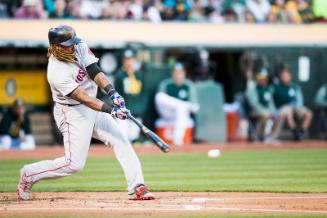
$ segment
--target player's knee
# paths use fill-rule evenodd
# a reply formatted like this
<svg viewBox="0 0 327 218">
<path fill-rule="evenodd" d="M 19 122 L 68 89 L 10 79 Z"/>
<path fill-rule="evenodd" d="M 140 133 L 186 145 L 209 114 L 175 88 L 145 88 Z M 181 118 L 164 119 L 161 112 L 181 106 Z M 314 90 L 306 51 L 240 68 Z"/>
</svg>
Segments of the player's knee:
<svg viewBox="0 0 327 218">
<path fill-rule="evenodd" d="M 312 118 L 313 116 L 313 114 L 311 110 L 308 110 L 306 113 L 309 118 Z"/>
<path fill-rule="evenodd" d="M 76 163 L 72 163 L 69 168 L 70 168 L 71 172 L 72 173 L 76 173 L 84 169 L 85 165 L 85 161 L 83 164 L 83 162 L 80 162 Z"/>
</svg>

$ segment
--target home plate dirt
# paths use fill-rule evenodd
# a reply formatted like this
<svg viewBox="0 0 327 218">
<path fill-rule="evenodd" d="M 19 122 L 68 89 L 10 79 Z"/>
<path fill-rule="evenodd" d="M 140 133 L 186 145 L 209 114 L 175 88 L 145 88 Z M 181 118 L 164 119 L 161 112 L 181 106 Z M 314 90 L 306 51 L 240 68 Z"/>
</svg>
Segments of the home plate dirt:
<svg viewBox="0 0 327 218">
<path fill-rule="evenodd" d="M 100 214 L 113 215 L 167 215 L 171 214 L 175 215 L 182 214 L 284 214 L 322 214 L 327 215 L 327 194 L 296 194 L 264 193 L 215 193 L 193 192 L 155 192 L 157 199 L 153 201 L 130 201 L 124 192 L 89 192 L 71 193 L 66 192 L 62 193 L 34 193 L 31 201 L 18 201 L 15 193 L 0 193 L 0 216 L 15 215 L 40 215 L 53 214 L 96 215 Z"/>
</svg>

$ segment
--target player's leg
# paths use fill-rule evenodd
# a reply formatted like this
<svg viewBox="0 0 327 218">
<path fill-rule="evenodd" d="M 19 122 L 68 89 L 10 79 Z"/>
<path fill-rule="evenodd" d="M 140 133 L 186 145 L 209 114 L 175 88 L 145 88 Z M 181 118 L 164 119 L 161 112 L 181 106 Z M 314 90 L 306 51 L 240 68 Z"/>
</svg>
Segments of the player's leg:
<svg viewBox="0 0 327 218">
<path fill-rule="evenodd" d="M 139 138 L 140 133 L 140 129 L 135 123 L 130 120 L 120 120 L 118 119 L 116 120 L 122 132 L 124 132 L 129 141 L 132 142 L 137 139 Z M 141 119 L 137 119 L 140 121 L 141 123 Z"/>
<path fill-rule="evenodd" d="M 64 140 L 65 156 L 52 160 L 47 160 L 25 165 L 22 169 L 20 182 L 17 190 L 20 197 L 26 201 L 29 197 L 29 191 L 32 185 L 41 180 L 45 179 L 62 177 L 71 175 L 83 169 L 86 161 L 95 119 L 96 112 L 82 105 L 72 107 L 57 105 L 55 107 L 54 114 L 56 122 L 63 136 Z"/>
<path fill-rule="evenodd" d="M 192 109 L 192 104 L 188 102 L 183 101 L 160 92 L 160 93 L 156 94 L 155 100 L 156 104 L 156 107 L 160 115 L 163 119 L 169 120 L 173 120 L 174 122 L 174 128 L 173 141 L 175 145 L 181 145 L 183 144 L 183 140 L 184 134 L 189 122 L 190 122 L 190 113 Z"/>
<path fill-rule="evenodd" d="M 312 111 L 305 107 L 301 107 L 296 110 L 297 115 L 301 118 L 302 118 L 302 122 L 301 127 L 302 131 L 307 131 L 310 126 L 312 119 L 313 116 Z"/>
<path fill-rule="evenodd" d="M 124 172 L 128 185 L 127 189 L 130 194 L 134 194 L 136 188 L 145 183 L 144 181 L 141 164 L 135 152 L 127 138 L 125 134 L 121 131 L 120 127 L 115 120 L 108 114 L 102 112 L 98 112 L 97 115 L 93 135 L 93 137 L 103 142 L 107 145 L 111 145 L 118 160 Z"/>
<path fill-rule="evenodd" d="M 183 145 L 183 141 L 185 133 L 186 130 L 192 120 L 190 118 L 190 113 L 189 108 L 182 106 L 184 105 L 178 105 L 180 106 L 175 109 L 174 132 L 173 135 L 173 141 L 175 145 L 179 146 Z"/>
<path fill-rule="evenodd" d="M 268 120 L 270 119 L 270 115 L 269 112 L 265 111 L 260 111 L 262 112 L 258 112 L 258 117 L 259 119 L 257 127 L 257 131 L 259 136 L 259 139 L 262 141 L 264 141 L 266 137 L 266 132 L 265 132 Z"/>
</svg>

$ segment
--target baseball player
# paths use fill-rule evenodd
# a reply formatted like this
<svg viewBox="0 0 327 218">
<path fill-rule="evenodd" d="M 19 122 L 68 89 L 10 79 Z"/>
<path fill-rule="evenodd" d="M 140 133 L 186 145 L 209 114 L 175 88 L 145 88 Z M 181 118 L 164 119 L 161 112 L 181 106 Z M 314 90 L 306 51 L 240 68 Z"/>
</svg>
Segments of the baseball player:
<svg viewBox="0 0 327 218">
<path fill-rule="evenodd" d="M 97 64 L 98 60 L 88 47 L 86 43 L 76 36 L 75 30 L 71 26 L 61 25 L 50 29 L 48 35 L 50 45 L 48 49 L 48 59 L 47 78 L 51 88 L 52 97 L 55 104 L 53 113 L 57 125 L 63 136 L 65 152 L 65 156 L 52 160 L 46 160 L 24 166 L 21 170 L 20 179 L 17 190 L 18 197 L 23 200 L 29 200 L 32 186 L 40 180 L 63 177 L 71 175 L 83 169 L 86 161 L 91 139 L 93 137 L 103 142 L 104 144 L 112 146 L 115 154 L 124 172 L 127 181 L 129 194 L 131 200 L 153 200 L 154 196 L 145 185 L 140 162 L 131 145 L 113 117 L 124 120 L 129 112 L 126 108 L 124 100 L 115 90 Z M 110 106 L 96 98 L 97 90 L 98 86 L 102 88 L 108 95 L 112 103 Z"/>
</svg>

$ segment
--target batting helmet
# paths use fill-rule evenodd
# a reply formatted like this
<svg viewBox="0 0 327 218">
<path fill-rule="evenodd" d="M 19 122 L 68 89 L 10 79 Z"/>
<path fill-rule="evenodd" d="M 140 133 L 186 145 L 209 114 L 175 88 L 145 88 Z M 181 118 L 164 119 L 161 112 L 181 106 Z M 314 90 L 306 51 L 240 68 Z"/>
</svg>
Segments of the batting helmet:
<svg viewBox="0 0 327 218">
<path fill-rule="evenodd" d="M 60 25 L 55 27 L 54 27 L 49 30 L 48 35 L 49 43 L 52 44 L 58 44 L 64 46 L 70 46 L 78 43 L 82 40 L 80 38 L 76 37 L 76 33 L 74 29 L 71 27 L 67 25 Z"/>
</svg>

